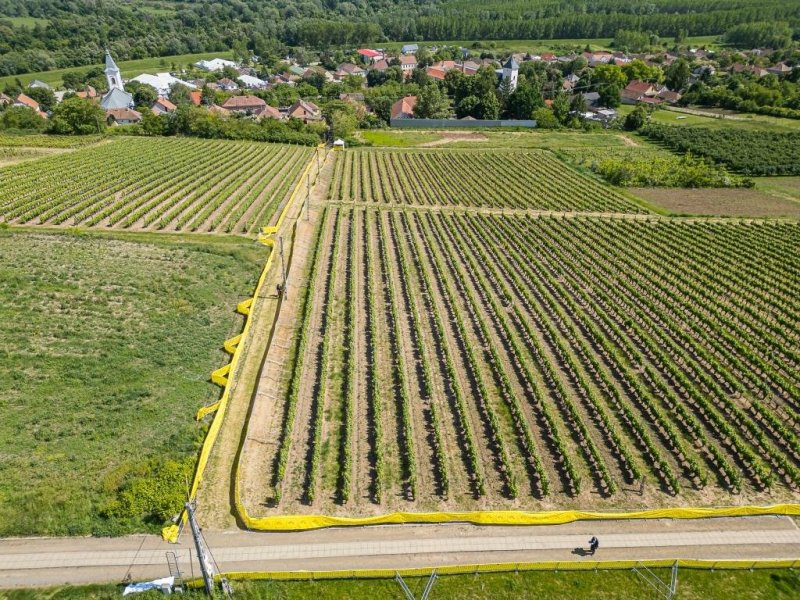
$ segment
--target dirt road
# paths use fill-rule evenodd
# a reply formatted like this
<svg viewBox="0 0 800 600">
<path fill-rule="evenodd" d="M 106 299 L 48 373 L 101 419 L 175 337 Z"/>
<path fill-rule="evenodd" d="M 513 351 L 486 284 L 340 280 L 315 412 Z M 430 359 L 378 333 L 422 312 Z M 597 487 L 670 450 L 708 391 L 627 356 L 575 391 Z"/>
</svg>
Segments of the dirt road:
<svg viewBox="0 0 800 600">
<path fill-rule="evenodd" d="M 205 535 L 221 571 L 341 570 L 379 568 L 394 569 L 480 563 L 538 561 L 581 561 L 660 558 L 738 559 L 743 560 L 773 558 L 791 559 L 800 557 L 800 530 L 789 517 L 752 517 L 673 521 L 669 520 L 580 522 L 556 526 L 487 528 L 463 524 L 387 526 L 286 533 L 262 533 L 235 531 L 207 531 Z M 177 545 L 169 545 L 155 536 L 135 536 L 120 538 L 24 538 L 0 540 L 0 588 L 121 581 L 129 571 L 134 581 L 168 575 L 165 552 L 174 551 L 186 576 L 200 575 L 188 530 Z M 584 556 L 583 550 L 592 534 L 598 537 L 601 546 L 596 556 Z"/>
</svg>

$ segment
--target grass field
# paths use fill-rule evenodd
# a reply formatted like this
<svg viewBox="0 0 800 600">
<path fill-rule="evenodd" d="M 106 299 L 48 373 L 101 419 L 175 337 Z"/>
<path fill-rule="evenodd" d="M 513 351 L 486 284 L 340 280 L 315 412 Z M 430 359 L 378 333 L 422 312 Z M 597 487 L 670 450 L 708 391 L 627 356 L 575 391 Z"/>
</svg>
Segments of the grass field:
<svg viewBox="0 0 800 600">
<path fill-rule="evenodd" d="M 782 131 L 797 132 L 800 127 L 800 119 L 788 119 L 748 113 L 739 113 L 728 111 L 721 113 L 715 113 L 711 110 L 702 108 L 692 109 L 695 113 L 684 112 L 665 108 L 651 112 L 651 121 L 670 125 L 699 126 L 717 129 L 728 128 L 773 131 Z M 635 106 L 623 105 L 617 109 L 620 115 L 625 116 L 633 110 Z M 725 114 L 724 118 L 715 117 L 714 114 Z M 698 112 L 707 114 L 696 114 Z"/>
<path fill-rule="evenodd" d="M 44 18 L 28 17 L 11 17 L 0 15 L 0 21 L 8 21 L 15 27 L 26 27 L 32 29 L 37 25 L 46 26 L 49 22 L 49 20 Z"/>
<path fill-rule="evenodd" d="M 2 418 L 0 422 L 0 535 L 117 533 L 157 528 L 181 502 L 185 471 L 191 474 L 202 427 L 193 421 L 194 410 L 217 399 L 219 389 L 209 382 L 209 372 L 227 361 L 220 342 L 238 332 L 242 319 L 234 310 L 236 303 L 252 292 L 265 252 L 243 238 L 126 234 L 63 233 L 8 229 L 0 230 L 0 376 Z"/>
<path fill-rule="evenodd" d="M 328 208 L 308 288 L 316 292 L 300 309 L 294 354 L 286 361 L 282 408 L 254 426 L 247 439 L 278 439 L 274 446 L 255 444 L 245 447 L 245 459 L 263 467 L 249 470 L 244 484 L 250 514 L 301 513 L 359 515 L 398 510 L 470 510 L 494 508 L 621 507 L 769 502 L 793 497 L 800 480 L 800 330 L 797 325 L 800 228 L 795 223 L 754 225 L 650 219 L 530 217 L 457 211 L 342 208 Z"/>
<path fill-rule="evenodd" d="M 455 206 L 476 206 L 567 211 L 573 210 L 595 212 L 609 211 L 628 212 L 646 212 L 641 207 L 599 183 L 567 168 L 551 154 L 538 151 L 464 150 L 370 150 L 349 150 L 338 155 L 330 197 L 335 201 L 377 204 L 392 204 Z"/>
<path fill-rule="evenodd" d="M 173 64 L 180 69 L 188 64 L 192 64 L 202 59 L 208 59 L 217 57 L 231 59 L 232 51 L 222 51 L 151 58 L 117 62 L 125 81 L 146 72 L 153 73 L 163 71 L 173 71 Z M 85 71 L 94 66 L 103 67 L 101 62 L 94 65 L 23 74 L 19 75 L 0 77 L 0 89 L 13 82 L 18 78 L 25 86 L 35 78 L 57 88 L 61 86 L 63 74 L 67 72 Z M 102 60 L 102 56 L 98 56 L 98 61 Z"/>
<path fill-rule="evenodd" d="M 634 600 L 651 600 L 656 597 L 653 590 L 635 574 L 629 571 L 569 572 L 551 572 L 547 571 L 506 574 L 450 575 L 438 577 L 430 597 L 436 600 L 558 600 L 575 597 L 609 600 L 623 598 Z M 683 570 L 679 570 L 677 600 L 727 600 L 733 596 L 754 600 L 790 600 L 800 595 L 800 579 L 796 572 L 788 570 L 724 571 Z M 285 599 L 308 600 L 338 600 L 342 598 L 368 598 L 378 600 L 396 600 L 403 597 L 399 584 L 392 580 L 331 580 L 308 582 L 261 581 L 255 582 L 233 582 L 236 597 L 245 600 Z M 111 600 L 119 597 L 120 586 L 107 585 L 57 588 L 49 590 L 17 590 L 0 592 L 2 600 Z M 407 578 L 406 583 L 419 597 L 427 582 L 427 578 Z M 161 593 L 149 592 L 136 597 L 146 599 L 159 598 Z M 664 570 L 655 570 L 661 580 L 668 580 L 670 574 Z M 205 597 L 203 592 L 193 591 L 186 598 Z"/>
<path fill-rule="evenodd" d="M 7 222 L 18 224 L 39 224 L 141 230 L 253 233 L 266 224 L 285 200 L 313 152 L 307 147 L 235 141 L 131 137 L 112 140 L 76 151 L 5 168 L 0 186 L 0 217 Z"/>
<path fill-rule="evenodd" d="M 800 219 L 800 198 L 793 200 L 777 190 L 783 190 L 780 184 L 764 183 L 763 179 L 790 179 L 788 178 L 762 178 L 755 189 L 730 189 L 708 188 L 695 189 L 665 188 L 630 188 L 630 192 L 643 199 L 651 205 L 662 208 L 674 215 L 690 215 L 785 218 Z"/>
</svg>

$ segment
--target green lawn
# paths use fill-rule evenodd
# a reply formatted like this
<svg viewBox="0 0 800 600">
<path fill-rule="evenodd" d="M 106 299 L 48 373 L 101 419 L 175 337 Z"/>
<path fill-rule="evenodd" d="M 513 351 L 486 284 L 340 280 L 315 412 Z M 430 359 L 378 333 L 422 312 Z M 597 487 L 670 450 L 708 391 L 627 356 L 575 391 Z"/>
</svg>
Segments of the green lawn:
<svg viewBox="0 0 800 600">
<path fill-rule="evenodd" d="M 441 148 L 532 148 L 554 150 L 566 148 L 584 148 L 623 147 L 625 144 L 620 133 L 603 130 L 589 132 L 570 130 L 557 131 L 549 130 L 511 130 L 501 131 L 483 128 L 460 128 L 444 130 L 416 129 L 401 129 L 365 130 L 359 132 L 360 136 L 369 141 L 375 146 L 398 147 L 416 147 L 450 136 L 470 136 L 475 139 L 455 139 L 437 147 Z"/>
<path fill-rule="evenodd" d="M 753 179 L 755 180 L 757 189 L 774 196 L 780 197 L 800 202 L 800 177 L 758 177 Z"/>
<path fill-rule="evenodd" d="M 242 238 L 226 237 L 35 231 L 0 227 L 0 409 L 0 536 L 41 534 L 72 535 L 155 531 L 181 504 L 185 473 L 191 474 L 204 426 L 193 421 L 196 409 L 217 399 L 220 389 L 209 381 L 210 372 L 228 360 L 221 343 L 241 330 L 242 317 L 234 312 L 237 303 L 252 293 L 266 251 Z"/>
<path fill-rule="evenodd" d="M 49 23 L 49 20 L 44 18 L 28 17 L 9 17 L 0 15 L 0 21 L 9 21 L 15 27 L 23 27 L 34 28 L 37 24 L 45 26 Z"/>
<path fill-rule="evenodd" d="M 173 70 L 173 64 L 180 68 L 203 59 L 208 59 L 216 57 L 231 59 L 232 51 L 222 51 L 161 57 L 117 62 L 123 76 L 127 80 L 146 72 L 169 71 Z M 61 69 L 13 76 L 9 76 L 0 78 L 0 90 L 8 83 L 13 83 L 17 77 L 25 85 L 36 78 L 54 87 L 59 87 L 64 73 L 72 71 L 87 71 L 91 66 L 84 66 L 65 69 Z M 99 62 L 96 66 L 102 66 Z"/>
<path fill-rule="evenodd" d="M 542 52 L 546 51 L 584 49 L 587 45 L 593 50 L 611 49 L 612 38 L 577 38 L 573 39 L 506 40 L 478 40 L 479 46 L 473 49 L 476 40 L 427 41 L 421 42 L 388 42 L 380 44 L 380 47 L 391 50 L 399 50 L 403 45 L 414 43 L 427 47 L 444 45 L 465 47 L 478 53 L 482 50 L 500 52 Z M 685 43 L 689 45 L 710 47 L 719 45 L 719 36 L 698 36 L 687 38 Z"/>
<path fill-rule="evenodd" d="M 719 118 L 685 113 L 667 109 L 661 109 L 653 112 L 651 118 L 654 122 L 672 125 L 701 126 L 711 128 L 737 128 L 780 131 L 800 131 L 800 120 L 780 118 L 746 113 L 735 113 L 728 110 L 725 114 L 736 118 Z M 632 111 L 635 106 L 629 105 L 623 105 L 618 108 L 618 112 L 622 115 L 626 115 Z M 710 113 L 714 111 L 706 109 L 697 109 Z"/>
<path fill-rule="evenodd" d="M 375 130 L 363 130 L 358 133 L 361 138 L 375 146 L 394 147 L 411 147 L 438 140 L 441 136 L 433 132 L 417 131 Z"/>
<path fill-rule="evenodd" d="M 430 596 L 431 600 L 525 600 L 560 600 L 566 598 L 585 598 L 593 600 L 652 600 L 658 597 L 651 587 L 630 570 L 617 571 L 581 572 L 572 571 L 556 572 L 549 571 L 494 574 L 442 576 L 435 582 Z M 777 600 L 797 598 L 800 593 L 800 576 L 793 570 L 712 571 L 681 569 L 678 575 L 676 600 L 727 600 L 731 598 L 746 598 L 750 600 Z M 344 598 L 368 598 L 372 600 L 398 600 L 404 597 L 399 584 L 392 580 L 336 580 L 308 582 L 233 582 L 235 597 L 240 600 L 281 599 L 314 600 L 338 600 Z M 42 598 L 53 600 L 100 600 L 118 598 L 120 587 L 110 585 L 54 588 L 50 590 L 17 590 L 0 593 L 2 600 L 30 600 Z M 419 598 L 428 578 L 409 578 L 405 582 Z M 136 596 L 143 600 L 163 597 L 159 593 L 150 592 Z M 656 573 L 666 582 L 669 577 L 669 570 L 660 570 Z M 184 595 L 188 598 L 206 597 L 198 591 Z"/>
</svg>

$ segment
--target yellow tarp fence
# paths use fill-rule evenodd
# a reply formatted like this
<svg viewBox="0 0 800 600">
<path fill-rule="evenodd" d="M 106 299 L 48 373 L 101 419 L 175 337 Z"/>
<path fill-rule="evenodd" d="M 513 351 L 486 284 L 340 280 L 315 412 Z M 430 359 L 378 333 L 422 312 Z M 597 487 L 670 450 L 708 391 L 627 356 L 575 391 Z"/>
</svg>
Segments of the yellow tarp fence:
<svg viewBox="0 0 800 600">
<path fill-rule="evenodd" d="M 267 531 L 305 530 L 336 526 L 356 526 L 413 523 L 441 523 L 464 522 L 481 525 L 555 525 L 584 520 L 642 519 L 683 519 L 767 515 L 785 515 L 800 516 L 800 504 L 781 504 L 769 506 L 746 506 L 715 508 L 670 508 L 624 512 L 600 512 L 569 510 L 561 511 L 484 511 L 462 512 L 398 512 L 369 517 L 341 517 L 318 515 L 279 515 L 264 517 L 251 517 L 241 503 L 238 493 L 238 476 L 237 472 L 236 505 L 243 523 L 248 529 Z"/>
<path fill-rule="evenodd" d="M 247 317 L 241 334 L 224 342 L 225 349 L 233 355 L 230 363 L 214 371 L 211 375 L 211 380 L 224 388 L 220 401 L 200 409 L 197 414 L 198 420 L 215 411 L 215 415 L 202 446 L 190 492 L 190 498 L 194 499 L 202 479 L 212 449 L 219 434 L 227 407 L 230 394 L 232 376 L 235 372 L 244 347 L 252 321 L 253 307 L 260 295 L 274 259 L 274 252 L 271 252 L 263 268 L 252 297 L 238 304 L 236 310 Z M 314 163 L 314 156 L 312 156 L 278 218 L 278 225 L 282 224 L 289 209 L 297 197 L 302 187 L 301 183 L 306 178 Z M 178 523 L 162 529 L 162 538 L 173 543 L 177 541 L 180 529 Z M 272 247 L 272 240 L 259 235 L 259 241 Z M 185 523 L 186 515 L 184 511 L 179 519 L 179 523 Z"/>
</svg>

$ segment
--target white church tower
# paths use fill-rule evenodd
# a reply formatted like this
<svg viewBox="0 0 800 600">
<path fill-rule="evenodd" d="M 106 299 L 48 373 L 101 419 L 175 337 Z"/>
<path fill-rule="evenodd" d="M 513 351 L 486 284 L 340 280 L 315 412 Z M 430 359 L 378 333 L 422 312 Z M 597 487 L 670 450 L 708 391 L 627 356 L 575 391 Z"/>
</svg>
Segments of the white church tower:
<svg viewBox="0 0 800 600">
<path fill-rule="evenodd" d="M 118 89 L 124 92 L 124 88 L 121 73 L 118 67 L 112 57 L 108 49 L 106 47 L 105 62 L 105 72 L 107 79 L 109 93 L 114 89 Z"/>
<path fill-rule="evenodd" d="M 516 90 L 518 82 L 518 78 L 519 64 L 514 60 L 513 54 L 503 66 L 503 71 L 502 78 L 504 82 L 507 82 L 508 92 L 511 93 Z"/>
</svg>

